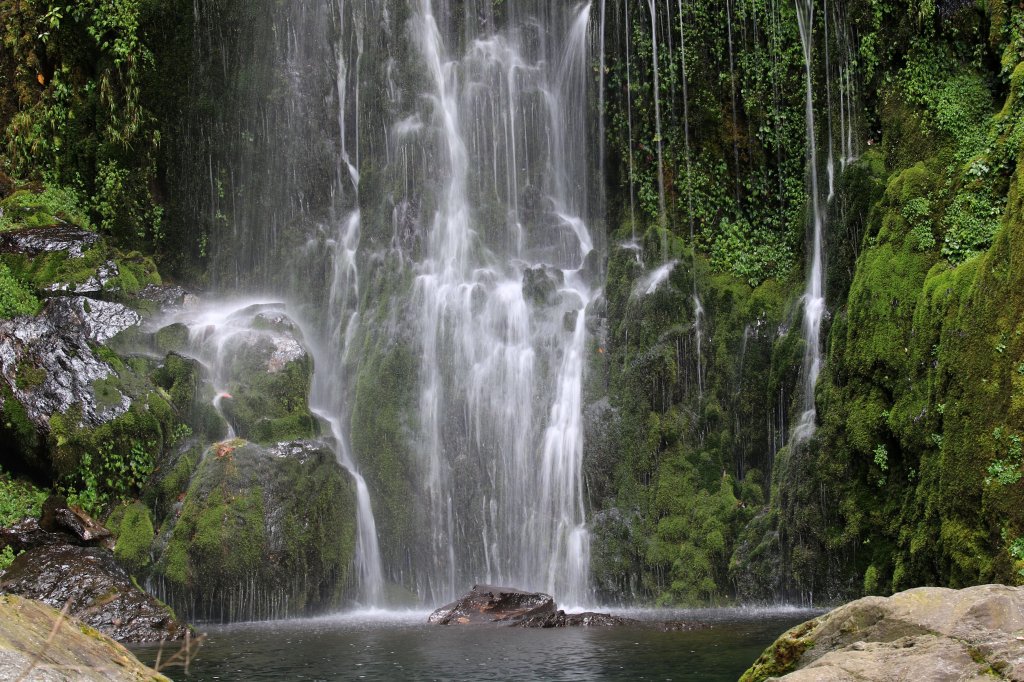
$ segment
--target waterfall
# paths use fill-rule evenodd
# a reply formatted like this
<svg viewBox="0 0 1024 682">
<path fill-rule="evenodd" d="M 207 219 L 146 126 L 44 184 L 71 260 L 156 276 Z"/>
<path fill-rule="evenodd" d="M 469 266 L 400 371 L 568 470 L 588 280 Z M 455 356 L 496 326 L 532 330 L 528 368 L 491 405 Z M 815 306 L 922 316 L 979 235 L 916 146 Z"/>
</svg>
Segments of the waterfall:
<svg viewBox="0 0 1024 682">
<path fill-rule="evenodd" d="M 582 476 L 582 394 L 589 339 L 588 306 L 601 295 L 602 208 L 602 120 L 592 114 L 603 103 L 603 75 L 594 72 L 605 33 L 605 2 L 575 3 L 426 0 L 314 0 L 296 4 L 259 0 L 245 9 L 197 0 L 197 82 L 208 88 L 194 97 L 212 106 L 188 119 L 196 141 L 187 166 L 204 168 L 203 177 L 182 182 L 180 202 L 210 234 L 211 280 L 219 291 L 257 291 L 288 306 L 315 361 L 310 404 L 330 430 L 338 461 L 352 476 L 357 499 L 355 564 L 357 602 L 383 606 L 387 584 L 399 584 L 427 604 L 451 598 L 475 582 L 501 582 L 551 592 L 564 604 L 588 601 L 590 550 Z M 358 389 L 364 376 L 395 380 L 412 396 L 399 410 L 400 471 L 383 470 L 365 430 L 375 415 L 359 422 Z M 379 376 L 367 371 L 391 344 L 409 355 L 409 376 Z M 398 519 L 386 484 L 402 476 L 409 516 Z"/>
<path fill-rule="evenodd" d="M 587 257 L 595 246 L 589 232 L 588 162 L 584 154 L 589 126 L 589 4 L 574 8 L 533 6 L 545 14 L 543 23 L 535 17 L 468 39 L 459 54 L 459 37 L 445 30 L 447 4 L 420 0 L 409 25 L 427 74 L 424 143 L 434 140 L 439 170 L 432 215 L 424 218 L 428 230 L 424 259 L 416 265 L 414 296 L 420 340 L 419 436 L 426 554 L 414 567 L 420 597 L 437 600 L 452 597 L 473 581 L 507 582 L 553 593 L 565 602 L 581 603 L 587 596 L 589 553 L 582 485 L 582 385 L 586 337 L 586 308 L 597 294 L 586 275 Z M 497 203 L 504 230 L 482 220 L 481 207 Z"/>
<path fill-rule="evenodd" d="M 803 297 L 803 333 L 805 349 L 802 371 L 803 387 L 803 401 L 801 414 L 793 434 L 794 441 L 799 442 L 811 436 L 816 427 L 815 387 L 822 361 L 821 326 L 825 312 L 825 296 L 824 292 L 825 276 L 824 247 L 825 205 L 820 194 L 818 174 L 817 143 L 816 137 L 812 61 L 814 36 L 813 29 L 815 12 L 813 0 L 795 0 L 801 42 L 805 67 L 805 114 L 806 122 L 808 191 L 811 203 L 810 227 L 811 231 L 811 249 L 808 261 L 807 283 Z"/>
<path fill-rule="evenodd" d="M 839 139 L 841 169 L 855 159 L 853 139 L 852 74 L 853 67 L 848 38 L 838 9 L 830 15 L 828 0 L 824 0 L 822 10 L 824 21 L 822 41 L 825 49 L 824 76 L 826 87 L 824 113 L 826 119 L 824 125 L 828 140 L 828 151 L 824 169 L 819 167 L 816 125 L 813 61 L 815 8 L 814 0 L 795 0 L 805 71 L 805 105 L 808 189 L 811 212 L 809 221 L 810 243 L 806 288 L 802 299 L 804 312 L 802 333 L 806 345 L 802 366 L 802 410 L 793 431 L 793 440 L 797 443 L 810 437 L 816 429 L 815 387 L 823 360 L 821 332 L 822 323 L 827 313 L 825 295 L 827 210 L 836 193 L 835 162 L 836 135 Z M 828 192 L 823 196 L 819 178 L 824 170 Z M 836 59 L 831 47 L 833 39 L 840 52 L 838 56 L 839 66 L 833 66 Z M 833 79 L 839 87 L 838 101 L 834 100 L 832 86 Z M 834 130 L 834 115 L 837 111 L 839 120 L 839 131 Z"/>
<path fill-rule="evenodd" d="M 648 0 L 651 23 L 653 91 L 655 118 L 655 140 L 657 152 L 658 184 L 658 218 L 662 244 L 662 262 L 668 262 L 668 232 L 666 202 L 664 183 L 664 172 L 660 99 L 657 17 L 656 0 Z"/>
</svg>

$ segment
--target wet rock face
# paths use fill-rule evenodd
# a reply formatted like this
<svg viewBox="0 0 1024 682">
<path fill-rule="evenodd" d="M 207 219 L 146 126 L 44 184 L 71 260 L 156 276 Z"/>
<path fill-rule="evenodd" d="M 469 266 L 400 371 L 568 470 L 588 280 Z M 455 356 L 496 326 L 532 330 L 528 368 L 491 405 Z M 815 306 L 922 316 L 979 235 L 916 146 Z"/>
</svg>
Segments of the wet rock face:
<svg viewBox="0 0 1024 682">
<path fill-rule="evenodd" d="M 67 544 L 67 538 L 63 534 L 50 532 L 41 528 L 37 519 L 27 518 L 4 528 L 0 528 L 0 550 L 9 546 L 15 555 L 33 548 L 42 546 Z"/>
<path fill-rule="evenodd" d="M 537 617 L 549 617 L 555 615 L 555 602 L 551 596 L 543 593 L 527 592 L 511 588 L 482 585 L 476 585 L 468 593 L 458 600 L 436 610 L 428 618 L 428 623 L 446 625 L 456 625 L 494 623 L 511 623 Z"/>
<path fill-rule="evenodd" d="M 10 231 L 0 233 L 0 253 L 19 253 L 34 256 L 45 253 L 65 252 L 69 258 L 81 258 L 85 252 L 98 244 L 101 238 L 94 233 L 66 226 L 53 226 L 49 227 L 30 228 Z"/>
<path fill-rule="evenodd" d="M 564 284 L 564 278 L 561 271 L 550 267 L 538 266 L 534 268 L 526 269 L 523 274 L 523 294 L 526 299 L 539 306 L 550 305 L 556 301 L 558 288 Z"/>
<path fill-rule="evenodd" d="M 915 679 L 935 681 L 984 680 L 993 672 L 1001 679 L 1024 681 L 1024 588 L 999 585 L 987 585 L 958 590 L 942 588 L 915 588 L 888 598 L 870 597 L 851 602 L 823 616 L 793 628 L 778 639 L 741 678 L 741 682 L 756 682 L 776 678 L 790 682 L 852 679 L 880 682 Z"/>
<path fill-rule="evenodd" d="M 175 310 L 195 308 L 200 301 L 197 296 L 180 286 L 174 285 L 161 285 L 149 284 L 137 293 L 137 298 L 155 304 L 161 312 L 167 312 Z"/>
<path fill-rule="evenodd" d="M 50 415 L 66 412 L 74 403 L 81 406 L 83 423 L 92 426 L 103 424 L 125 413 L 131 405 L 131 399 L 124 394 L 106 395 L 102 400 L 95 394 L 94 383 L 113 376 L 114 369 L 95 354 L 90 344 L 101 344 L 123 331 L 140 323 L 140 315 L 120 304 L 75 296 L 50 299 L 41 314 L 35 317 L 0 321 L 0 374 L 14 397 L 23 407 L 27 417 L 42 433 L 48 432 Z"/>
<path fill-rule="evenodd" d="M 182 638 L 187 627 L 175 619 L 169 609 L 134 585 L 128 573 L 119 565 L 110 552 L 102 548 L 67 545 L 51 545 L 31 549 L 17 557 L 0 581 L 0 592 L 38 600 L 58 609 L 70 602 L 69 614 L 116 640 L 124 642 L 144 642 Z"/>
</svg>

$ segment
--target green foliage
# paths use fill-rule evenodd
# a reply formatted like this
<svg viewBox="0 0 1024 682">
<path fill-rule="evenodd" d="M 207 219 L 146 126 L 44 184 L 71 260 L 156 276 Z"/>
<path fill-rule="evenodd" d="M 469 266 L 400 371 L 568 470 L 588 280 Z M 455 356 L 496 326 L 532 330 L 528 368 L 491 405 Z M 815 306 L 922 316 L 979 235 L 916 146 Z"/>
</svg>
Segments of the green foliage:
<svg viewBox="0 0 1024 682">
<path fill-rule="evenodd" d="M 48 181 L 82 197 L 74 202 L 75 223 L 84 226 L 93 219 L 101 229 L 123 241 L 151 243 L 161 240 L 161 211 L 155 205 L 156 157 L 161 135 L 156 121 L 144 102 L 144 87 L 156 64 L 145 38 L 144 23 L 154 4 L 143 0 L 88 0 L 72 3 L 1 1 L 0 14 L 5 29 L 0 37 L 0 66 L 10 77 L 12 97 L 0 109 L 0 127 L 5 128 L 7 142 L 0 161 L 11 175 Z M 81 213 L 81 208 L 91 213 L 87 220 Z"/>
<path fill-rule="evenodd" d="M 150 562 L 150 551 L 155 535 L 150 510 L 141 502 L 120 505 L 107 520 L 106 524 L 117 536 L 113 554 L 124 564 L 134 571 L 143 570 Z"/>
<path fill-rule="evenodd" d="M 992 462 L 988 468 L 988 476 L 985 480 L 986 485 L 1010 486 L 1019 482 L 1024 474 L 1021 469 L 1022 461 L 1024 457 L 1024 442 L 1019 434 L 1013 433 L 1007 434 L 1005 427 L 999 426 L 993 432 L 992 437 L 996 445 L 998 459 Z"/>
<path fill-rule="evenodd" d="M 16 557 L 11 547 L 8 545 L 0 549 L 0 572 L 6 570 L 13 562 Z"/>
<path fill-rule="evenodd" d="M 873 450 L 874 458 L 874 463 L 881 473 L 878 482 L 879 487 L 884 486 L 886 480 L 886 476 L 885 472 L 888 471 L 888 454 L 886 446 L 884 444 L 880 444 Z"/>
<path fill-rule="evenodd" d="M 76 191 L 70 188 L 47 184 L 41 191 L 33 191 L 29 189 L 19 189 L 0 202 L 0 232 L 18 227 L 39 227 L 67 223 L 83 229 L 91 229 L 88 217 L 81 206 L 82 202 Z"/>
<path fill-rule="evenodd" d="M 944 239 L 942 254 L 955 264 L 960 263 L 988 246 L 998 228 L 1002 207 L 985 196 L 971 192 L 967 192 L 957 196 L 947 210 L 943 219 Z"/>
<path fill-rule="evenodd" d="M 4 263 L 0 263 L 0 318 L 10 318 L 20 316 L 31 316 L 36 314 L 40 307 L 39 301 L 27 287 L 11 273 L 10 269 Z"/>
<path fill-rule="evenodd" d="M 26 517 L 39 517 L 42 505 L 49 493 L 27 482 L 13 479 L 6 473 L 0 470 L 0 527 L 6 527 Z"/>
</svg>

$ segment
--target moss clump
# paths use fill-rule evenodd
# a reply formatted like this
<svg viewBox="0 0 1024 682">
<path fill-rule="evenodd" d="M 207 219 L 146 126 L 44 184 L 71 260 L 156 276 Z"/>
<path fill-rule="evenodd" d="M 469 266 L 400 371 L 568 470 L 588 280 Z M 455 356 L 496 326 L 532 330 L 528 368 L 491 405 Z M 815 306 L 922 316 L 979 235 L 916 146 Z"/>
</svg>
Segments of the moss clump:
<svg viewBox="0 0 1024 682">
<path fill-rule="evenodd" d="M 187 326 L 181 323 L 175 323 L 162 328 L 155 333 L 153 339 L 154 345 L 158 351 L 165 354 L 171 352 L 181 352 L 187 348 L 189 339 L 189 332 Z"/>
<path fill-rule="evenodd" d="M 33 316 L 40 310 L 40 302 L 25 284 L 13 274 L 6 264 L 0 262 L 0 318 L 11 318 L 21 316 Z"/>
<path fill-rule="evenodd" d="M 226 427 L 223 420 L 213 407 L 211 403 L 213 396 L 212 390 L 203 381 L 203 367 L 198 361 L 184 357 L 173 352 L 167 354 L 162 365 L 153 371 L 150 378 L 169 400 L 183 420 L 188 423 L 194 432 L 204 436 L 209 440 L 218 440 L 225 435 Z"/>
<path fill-rule="evenodd" d="M 107 520 L 106 525 L 117 537 L 114 552 L 115 556 L 134 573 L 145 570 L 150 563 L 150 553 L 155 535 L 152 519 L 149 509 L 141 502 L 125 503 L 116 508 Z"/>
<path fill-rule="evenodd" d="M 65 224 L 70 224 L 87 230 L 91 227 L 87 214 L 81 207 L 81 200 L 74 191 L 67 188 L 55 186 L 48 186 L 39 191 L 29 188 L 19 189 L 0 201 L 0 231 L 24 227 L 44 227 Z"/>
<path fill-rule="evenodd" d="M 794 627 L 779 637 L 757 660 L 741 677 L 739 682 L 762 682 L 767 679 L 784 675 L 795 670 L 805 651 L 814 645 L 814 641 L 807 636 L 819 625 L 819 620 L 812 620 Z"/>
</svg>

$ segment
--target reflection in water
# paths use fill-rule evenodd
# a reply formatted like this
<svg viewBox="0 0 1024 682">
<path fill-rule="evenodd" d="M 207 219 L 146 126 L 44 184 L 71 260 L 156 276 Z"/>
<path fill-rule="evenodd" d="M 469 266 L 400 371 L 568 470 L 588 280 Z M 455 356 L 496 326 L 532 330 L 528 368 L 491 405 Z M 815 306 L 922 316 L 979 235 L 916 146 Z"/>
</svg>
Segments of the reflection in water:
<svg viewBox="0 0 1024 682">
<path fill-rule="evenodd" d="M 627 627 L 613 628 L 521 629 L 498 626 L 466 628 L 425 625 L 427 612 L 364 611 L 314 619 L 245 624 L 212 628 L 187 677 L 179 671 L 168 671 L 176 679 L 217 680 L 498 680 L 735 680 L 780 633 L 820 612 L 795 609 L 707 609 L 682 611 L 632 611 L 619 613 L 642 620 L 680 620 L 707 624 L 705 628 L 680 632 L 662 632 L 649 628 Z M 152 663 L 156 656 L 156 647 L 135 649 L 142 660 Z"/>
</svg>

